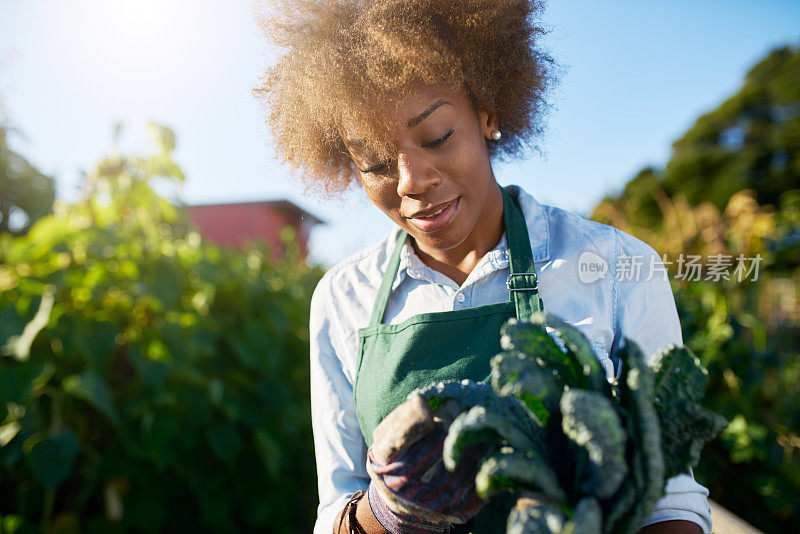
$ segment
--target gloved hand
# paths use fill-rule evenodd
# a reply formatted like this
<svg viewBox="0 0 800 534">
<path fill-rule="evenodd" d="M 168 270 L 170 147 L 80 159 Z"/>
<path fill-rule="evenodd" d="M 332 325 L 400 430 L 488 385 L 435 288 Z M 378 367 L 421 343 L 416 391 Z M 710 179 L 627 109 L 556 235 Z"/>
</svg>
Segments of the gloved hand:
<svg viewBox="0 0 800 534">
<path fill-rule="evenodd" d="M 373 431 L 373 444 L 367 454 L 367 470 L 371 478 L 368 496 L 371 508 L 379 522 L 392 534 L 421 533 L 440 533 L 448 531 L 451 523 L 464 523 L 476 515 L 486 502 L 476 495 L 475 479 L 484 450 L 468 451 L 453 473 L 445 468 L 442 456 L 443 445 L 449 425 L 457 414 L 458 404 L 446 402 L 437 409 L 435 418 L 423 397 L 414 395 L 396 408 Z"/>
</svg>

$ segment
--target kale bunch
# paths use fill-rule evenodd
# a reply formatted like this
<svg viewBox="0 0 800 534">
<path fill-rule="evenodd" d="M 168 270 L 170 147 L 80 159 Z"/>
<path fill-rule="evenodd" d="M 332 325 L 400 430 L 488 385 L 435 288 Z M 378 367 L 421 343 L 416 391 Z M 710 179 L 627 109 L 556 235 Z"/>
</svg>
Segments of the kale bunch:
<svg viewBox="0 0 800 534">
<path fill-rule="evenodd" d="M 649 364 L 637 345 L 625 338 L 619 352 L 621 368 L 617 378 L 608 380 L 587 339 L 579 331 L 551 314 L 537 313 L 527 322 L 511 320 L 502 329 L 501 345 L 504 351 L 491 360 L 491 385 L 469 381 L 437 383 L 417 391 L 434 411 L 443 403 L 458 404 L 460 412 L 451 423 L 442 453 L 446 468 L 454 470 L 469 447 L 480 443 L 488 452 L 475 479 L 479 495 L 487 500 L 500 492 L 514 492 L 519 498 L 509 514 L 506 534 L 541 533 L 635 533 L 663 492 L 667 478 L 687 471 L 697 463 L 703 445 L 727 425 L 723 418 L 699 405 L 707 382 L 707 371 L 687 347 L 667 346 L 649 359 Z"/>
</svg>

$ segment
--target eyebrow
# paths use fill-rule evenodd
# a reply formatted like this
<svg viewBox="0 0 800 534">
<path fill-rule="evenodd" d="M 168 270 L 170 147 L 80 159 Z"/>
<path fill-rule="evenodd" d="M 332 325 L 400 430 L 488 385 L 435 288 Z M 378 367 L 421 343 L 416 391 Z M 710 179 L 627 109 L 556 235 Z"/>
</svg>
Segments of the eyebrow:
<svg viewBox="0 0 800 534">
<path fill-rule="evenodd" d="M 452 105 L 451 103 L 445 100 L 439 100 L 434 103 L 428 108 L 419 115 L 407 121 L 407 128 L 412 128 L 420 123 L 442 105 Z"/>
<path fill-rule="evenodd" d="M 454 105 L 450 102 L 442 99 L 440 99 L 417 116 L 408 120 L 406 124 L 407 128 L 410 129 L 418 125 L 429 116 L 437 109 L 443 105 Z M 366 142 L 362 139 L 348 139 L 347 143 L 354 146 L 363 146 Z"/>
</svg>

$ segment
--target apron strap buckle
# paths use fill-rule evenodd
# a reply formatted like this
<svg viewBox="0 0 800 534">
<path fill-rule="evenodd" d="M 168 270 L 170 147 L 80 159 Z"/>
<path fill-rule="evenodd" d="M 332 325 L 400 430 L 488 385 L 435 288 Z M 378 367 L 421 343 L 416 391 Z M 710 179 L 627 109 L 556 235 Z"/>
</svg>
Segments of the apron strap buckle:
<svg viewBox="0 0 800 534">
<path fill-rule="evenodd" d="M 534 291 L 538 290 L 538 279 L 535 273 L 529 273 L 509 273 L 506 283 L 507 289 L 510 291 Z M 534 281 L 533 287 L 512 287 L 513 277 L 522 277 L 525 276 L 532 276 Z"/>
</svg>

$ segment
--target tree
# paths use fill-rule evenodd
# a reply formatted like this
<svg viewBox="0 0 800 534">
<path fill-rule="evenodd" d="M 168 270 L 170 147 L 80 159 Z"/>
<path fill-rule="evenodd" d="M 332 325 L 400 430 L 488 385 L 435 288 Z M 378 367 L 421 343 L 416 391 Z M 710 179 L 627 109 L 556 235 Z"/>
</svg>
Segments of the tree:
<svg viewBox="0 0 800 534">
<path fill-rule="evenodd" d="M 27 232 L 33 222 L 51 212 L 55 194 L 54 179 L 43 174 L 22 156 L 10 148 L 8 142 L 9 129 L 5 126 L 0 125 L 0 233 L 10 233 L 14 235 L 21 235 Z"/>
<path fill-rule="evenodd" d="M 714 110 L 699 117 L 693 126 L 672 145 L 673 151 L 665 169 L 646 169 L 628 183 L 620 195 L 606 197 L 597 208 L 592 217 L 603 221 L 609 204 L 622 211 L 631 222 L 643 226 L 658 225 L 661 214 L 652 198 L 662 193 L 671 198 L 680 192 L 692 206 L 708 201 L 722 211 L 733 194 L 745 189 L 753 190 L 758 204 L 780 207 L 781 197 L 786 191 L 800 188 L 800 47 L 783 46 L 771 52 L 748 72 L 740 90 Z"/>
</svg>

